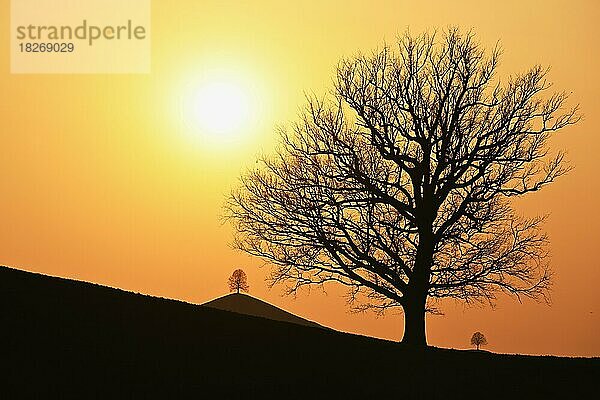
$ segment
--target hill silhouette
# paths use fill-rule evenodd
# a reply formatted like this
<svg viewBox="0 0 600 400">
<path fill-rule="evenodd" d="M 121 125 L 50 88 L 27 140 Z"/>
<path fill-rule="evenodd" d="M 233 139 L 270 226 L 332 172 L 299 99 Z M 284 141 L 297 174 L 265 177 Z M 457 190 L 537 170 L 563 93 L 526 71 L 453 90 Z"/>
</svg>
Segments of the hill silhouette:
<svg viewBox="0 0 600 400">
<path fill-rule="evenodd" d="M 218 398 L 348 398 L 387 396 L 397 398 L 583 398 L 593 396 L 600 368 L 600 359 L 503 355 L 432 348 L 410 348 L 397 343 L 247 315 L 171 300 L 142 295 L 88 283 L 53 277 L 0 267 L 0 337 L 3 350 L 0 359 L 1 392 L 3 398 L 179 398 L 183 397 Z"/>
<path fill-rule="evenodd" d="M 249 295 L 240 293 L 231 293 L 203 304 L 201 305 L 208 307 L 242 314 L 255 316 L 273 320 L 292 323 L 300 325 L 323 328 L 320 324 L 305 319 L 295 315 Z"/>
</svg>

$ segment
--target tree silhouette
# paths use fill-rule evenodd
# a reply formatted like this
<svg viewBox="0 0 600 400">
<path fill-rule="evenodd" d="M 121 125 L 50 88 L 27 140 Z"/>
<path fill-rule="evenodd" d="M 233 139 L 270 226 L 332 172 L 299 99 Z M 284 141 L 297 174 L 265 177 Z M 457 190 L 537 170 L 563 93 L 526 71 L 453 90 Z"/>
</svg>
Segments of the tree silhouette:
<svg viewBox="0 0 600 400">
<path fill-rule="evenodd" d="M 567 93 L 548 93 L 547 70 L 538 65 L 502 84 L 494 77 L 501 51 L 498 47 L 487 53 L 476 41 L 473 34 L 452 29 L 442 35 L 426 34 L 414 37 L 407 33 L 399 39 L 397 50 L 387 47 L 370 55 L 344 59 L 338 65 L 332 100 L 309 97 L 306 109 L 291 129 L 281 129 L 281 144 L 275 156 L 263 157 L 257 167 L 242 176 L 240 187 L 233 191 L 226 206 L 226 215 L 233 220 L 237 231 L 235 245 L 241 250 L 263 258 L 274 265 L 269 283 L 287 282 L 288 294 L 305 285 L 335 282 L 348 286 L 350 299 L 356 309 L 374 309 L 381 312 L 390 307 L 403 307 L 405 324 L 403 342 L 425 346 L 425 312 L 436 312 L 438 300 L 449 296 L 467 302 L 481 301 L 493 303 L 498 291 L 545 300 L 551 275 L 546 259 L 546 236 L 539 229 L 544 217 L 524 219 L 515 214 L 508 199 L 540 189 L 568 171 L 561 153 L 548 157 L 547 140 L 555 132 L 579 120 L 577 108 L 564 110 Z"/>
<path fill-rule="evenodd" d="M 481 347 L 479 346 L 487 345 L 488 343 L 484 335 L 480 332 L 475 332 L 472 337 L 471 340 L 471 345 L 477 346 L 476 347 L 478 351 Z"/>
<path fill-rule="evenodd" d="M 249 286 L 247 282 L 247 277 L 245 272 L 241 269 L 236 269 L 229 278 L 228 282 L 229 286 L 230 292 L 235 292 L 239 294 L 241 290 L 242 291 L 249 292 Z"/>
</svg>

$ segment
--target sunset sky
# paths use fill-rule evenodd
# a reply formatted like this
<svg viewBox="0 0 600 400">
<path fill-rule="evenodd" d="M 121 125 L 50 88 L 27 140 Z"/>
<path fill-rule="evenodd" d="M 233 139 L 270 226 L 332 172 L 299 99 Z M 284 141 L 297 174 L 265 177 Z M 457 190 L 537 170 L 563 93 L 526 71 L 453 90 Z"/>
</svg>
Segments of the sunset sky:
<svg viewBox="0 0 600 400">
<path fill-rule="evenodd" d="M 546 228 L 551 240 L 552 265 L 556 273 L 551 306 L 502 298 L 495 308 L 466 308 L 449 300 L 443 308 L 445 315 L 427 317 L 428 343 L 437 347 L 468 348 L 472 332 L 483 331 L 489 342 L 487 349 L 495 352 L 592 356 L 600 356 L 600 260 L 597 254 L 600 238 L 599 200 L 600 108 L 600 3 L 593 0 L 549 1 L 357 1 L 227 1 L 205 0 L 152 1 L 151 73 L 135 75 L 10 74 L 9 46 L 10 0 L 0 0 L 0 152 L 0 265 L 88 281 L 152 295 L 202 303 L 227 293 L 227 278 L 236 267 L 247 271 L 251 294 L 304 317 L 339 330 L 396 340 L 402 337 L 402 315 L 392 312 L 382 318 L 369 314 L 350 314 L 342 290 L 334 286 L 303 293 L 297 299 L 281 297 L 282 288 L 268 289 L 264 279 L 269 267 L 231 248 L 232 227 L 222 221 L 224 197 L 234 187 L 241 172 L 254 165 L 257 155 L 271 152 L 276 144 L 275 128 L 294 120 L 307 92 L 321 94 L 331 89 L 335 65 L 340 58 L 393 43 L 398 34 L 454 25 L 473 30 L 488 49 L 499 40 L 504 50 L 499 77 L 520 72 L 538 63 L 549 67 L 554 89 L 572 92 L 570 104 L 579 103 L 585 120 L 561 132 L 552 143 L 553 149 L 565 149 L 575 170 L 554 184 L 516 203 L 523 215 L 551 214 Z M 224 114 L 222 103 L 232 105 Z"/>
</svg>

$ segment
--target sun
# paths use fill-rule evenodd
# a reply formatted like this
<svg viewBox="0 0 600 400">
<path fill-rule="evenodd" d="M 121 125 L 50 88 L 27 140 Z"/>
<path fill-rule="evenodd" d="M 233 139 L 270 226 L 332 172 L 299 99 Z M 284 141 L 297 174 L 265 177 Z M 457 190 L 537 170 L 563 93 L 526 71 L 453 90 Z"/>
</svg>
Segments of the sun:
<svg viewBox="0 0 600 400">
<path fill-rule="evenodd" d="M 204 134 L 215 136 L 224 139 L 231 138 L 231 135 L 238 134 L 248 120 L 250 106 L 248 96 L 243 87 L 238 83 L 227 81 L 214 81 L 205 83 L 200 87 L 193 100 L 192 111 L 197 124 Z"/>
<path fill-rule="evenodd" d="M 172 103 L 176 108 L 176 118 L 186 141 L 185 145 L 193 144 L 192 148 L 202 147 L 220 151 L 224 148 L 229 151 L 234 148 L 241 149 L 253 145 L 267 125 L 265 115 L 271 109 L 266 105 L 270 96 L 265 87 L 265 79 L 261 74 L 239 62 L 229 62 L 182 70 L 177 82 L 173 85 L 176 89 L 173 93 L 177 96 Z M 222 64 L 236 64 L 234 69 Z"/>
<path fill-rule="evenodd" d="M 241 143 L 245 141 L 255 127 L 257 116 L 257 101 L 253 86 L 245 84 L 243 80 L 225 76 L 219 77 L 207 77 L 188 85 L 182 98 L 183 103 L 181 108 L 183 120 L 187 131 L 192 137 L 206 144 L 226 144 Z"/>
</svg>

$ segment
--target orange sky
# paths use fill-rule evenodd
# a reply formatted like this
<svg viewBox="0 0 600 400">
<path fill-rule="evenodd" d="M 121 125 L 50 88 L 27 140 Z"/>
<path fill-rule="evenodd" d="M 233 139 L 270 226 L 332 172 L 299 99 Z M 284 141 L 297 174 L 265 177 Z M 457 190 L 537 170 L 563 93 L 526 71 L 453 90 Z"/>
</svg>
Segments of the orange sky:
<svg viewBox="0 0 600 400">
<path fill-rule="evenodd" d="M 500 73 L 519 72 L 536 63 L 550 66 L 555 88 L 573 91 L 572 101 L 580 103 L 586 120 L 561 132 L 552 145 L 566 150 L 576 170 L 550 187 L 518 203 L 524 214 L 552 213 L 547 224 L 556 275 L 552 306 L 501 300 L 496 308 L 470 308 L 447 302 L 445 316 L 428 317 L 428 342 L 434 346 L 467 348 L 471 334 L 478 329 L 487 335 L 490 351 L 515 353 L 600 356 L 600 262 L 595 254 L 600 237 L 600 219 L 595 211 L 600 188 L 597 178 L 600 143 L 600 79 L 600 4 L 595 1 L 431 1 L 423 5 L 414 1 L 268 1 L 154 0 L 152 6 L 152 73 L 147 75 L 11 75 L 9 63 L 9 0 L 0 0 L 0 154 L 0 264 L 44 273 L 91 281 L 134 291 L 200 303 L 226 293 L 227 276 L 239 266 L 248 273 L 252 294 L 300 315 L 341 330 L 392 339 L 401 338 L 402 318 L 392 313 L 381 319 L 369 314 L 349 314 L 341 291 L 331 286 L 324 295 L 318 289 L 294 299 L 280 297 L 281 288 L 268 290 L 263 278 L 267 270 L 258 261 L 230 249 L 231 227 L 220 223 L 224 198 L 244 168 L 253 164 L 258 152 L 268 152 L 274 147 L 274 127 L 294 119 L 306 91 L 322 92 L 330 88 L 334 65 L 341 56 L 372 49 L 410 27 L 412 32 L 451 25 L 472 28 L 487 47 L 499 39 L 505 49 Z M 254 117 L 235 142 L 204 141 L 183 111 L 189 93 L 199 81 L 223 71 L 246 83 L 256 104 Z"/>
</svg>

